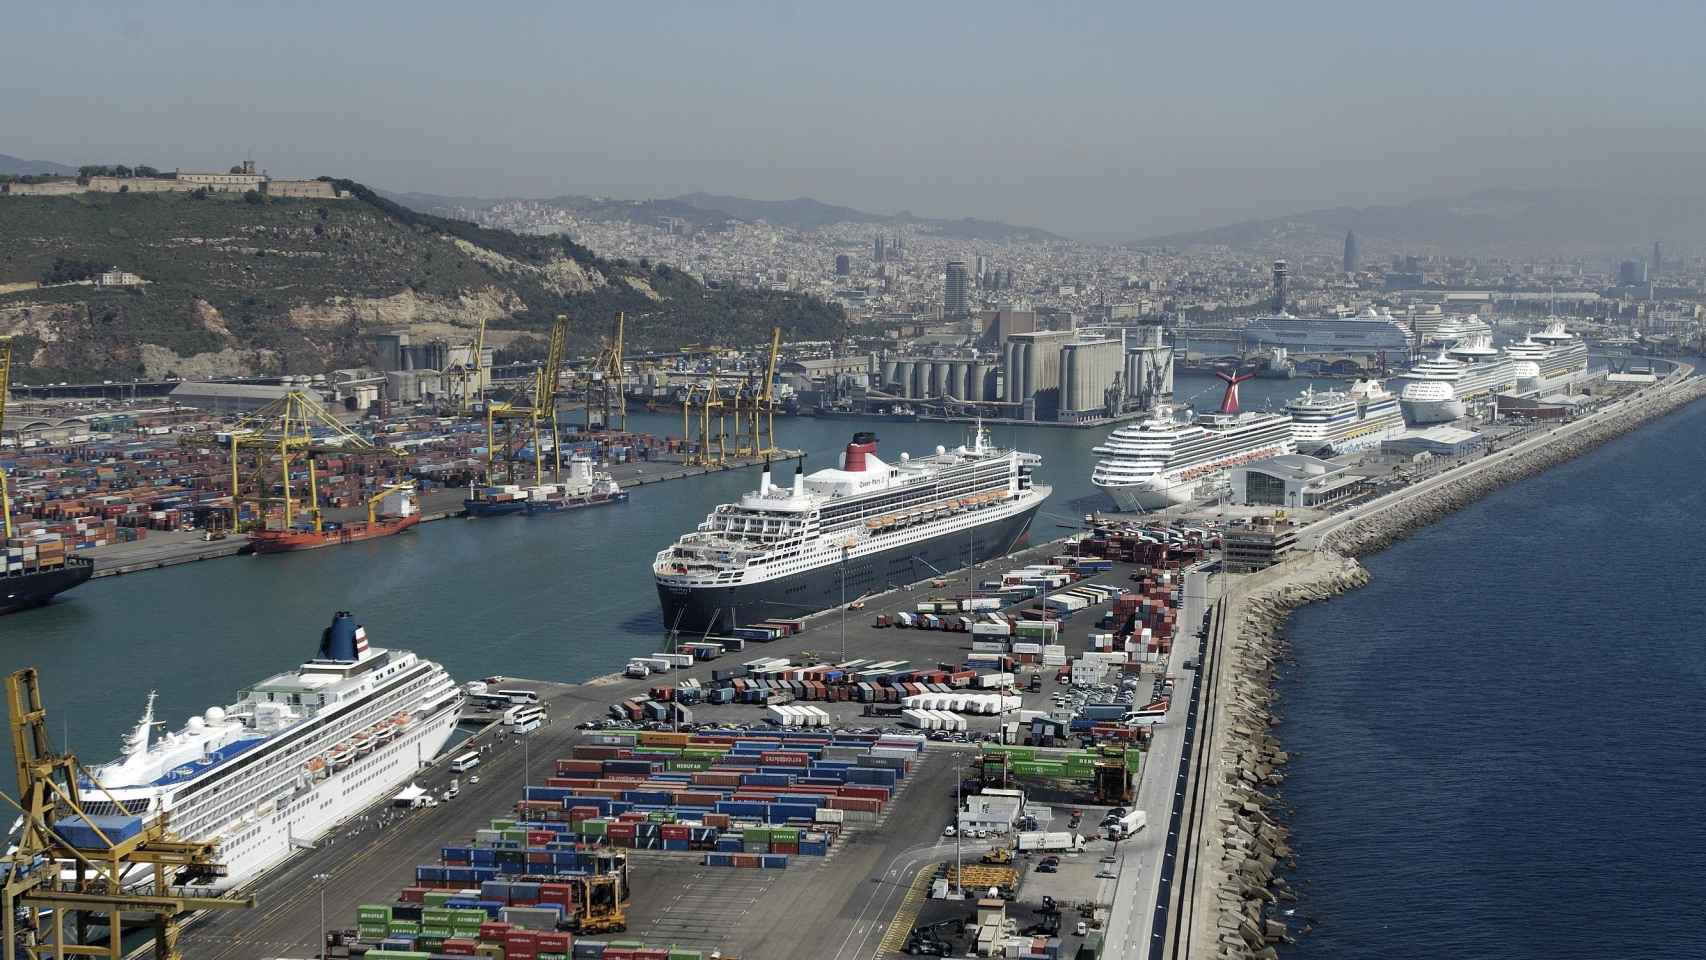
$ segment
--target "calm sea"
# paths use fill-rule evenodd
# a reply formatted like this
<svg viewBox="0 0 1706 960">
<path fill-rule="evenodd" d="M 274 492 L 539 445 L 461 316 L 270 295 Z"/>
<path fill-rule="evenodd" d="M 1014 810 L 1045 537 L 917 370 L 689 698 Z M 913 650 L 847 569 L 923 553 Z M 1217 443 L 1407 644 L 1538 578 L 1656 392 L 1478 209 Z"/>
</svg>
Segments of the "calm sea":
<svg viewBox="0 0 1706 960">
<path fill-rule="evenodd" d="M 1295 660 L 1282 683 L 1280 738 L 1295 758 L 1283 793 L 1293 812 L 1301 900 L 1296 910 L 1315 927 L 1288 955 L 1313 960 L 1344 958 L 1706 958 L 1706 755 L 1697 739 L 1706 720 L 1706 553 L 1702 517 L 1706 515 L 1706 403 L 1479 502 L 1365 562 L 1375 579 L 1361 591 L 1297 612 L 1288 630 Z"/>
</svg>

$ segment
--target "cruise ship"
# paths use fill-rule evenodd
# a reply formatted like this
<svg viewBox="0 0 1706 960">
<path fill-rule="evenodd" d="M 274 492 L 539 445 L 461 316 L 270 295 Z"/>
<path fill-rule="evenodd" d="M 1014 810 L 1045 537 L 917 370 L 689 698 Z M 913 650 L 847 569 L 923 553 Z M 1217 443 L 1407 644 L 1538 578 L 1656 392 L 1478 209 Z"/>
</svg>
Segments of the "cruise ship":
<svg viewBox="0 0 1706 960">
<path fill-rule="evenodd" d="M 1240 411 L 1237 386 L 1251 376 L 1218 374 L 1228 384 L 1218 411 L 1198 416 L 1193 423 L 1175 420 L 1170 409 L 1164 408 L 1153 418 L 1114 430 L 1094 451 L 1103 457 L 1093 470 L 1092 483 L 1107 492 L 1120 510 L 1141 512 L 1186 503 L 1225 481 L 1230 467 L 1296 451 L 1291 415 Z"/>
<path fill-rule="evenodd" d="M 167 817 L 175 835 L 216 840 L 224 875 L 208 879 L 206 890 L 239 888 L 325 834 L 329 829 L 403 786 L 452 738 L 463 704 L 463 692 L 441 666 L 407 651 L 369 647 L 364 629 L 346 612 L 337 613 L 322 635 L 317 656 L 298 668 L 253 684 L 234 705 L 210 707 L 189 719 L 183 729 L 154 738 L 155 698 L 151 693 L 141 719 L 124 739 L 120 758 L 91 770 L 92 781 L 82 785 L 85 812 L 97 816 Z"/>
<path fill-rule="evenodd" d="M 1469 402 L 1516 389 L 1523 366 L 1491 345 L 1490 335 L 1476 335 L 1417 363 L 1403 378 L 1399 396 L 1405 417 L 1413 424 L 1450 422 L 1465 415 Z"/>
<path fill-rule="evenodd" d="M 1410 321 L 1416 335 L 1418 347 L 1423 348 L 1444 346 L 1448 347 L 1461 342 L 1485 336 L 1491 339 L 1492 328 L 1476 314 L 1462 315 L 1440 313 L 1436 307 L 1432 312 L 1413 314 Z"/>
<path fill-rule="evenodd" d="M 843 595 L 850 599 L 941 575 L 947 571 L 1007 554 L 1024 541 L 1035 514 L 1052 490 L 1031 480 L 1040 456 L 993 447 L 981 422 L 967 444 L 915 458 L 904 453 L 892 464 L 877 457 L 878 438 L 868 431 L 855 434 L 836 465 L 805 476 L 797 466 L 791 487 L 774 484 L 767 463 L 757 490 L 715 508 L 698 527 L 656 555 L 653 568 L 666 630 L 706 634 L 768 619 L 796 618 L 836 606 Z"/>
<path fill-rule="evenodd" d="M 1376 379 L 1357 380 L 1348 391 L 1316 391 L 1312 387 L 1285 405 L 1285 412 L 1292 417 L 1294 442 L 1298 451 L 1314 454 L 1325 450 L 1330 456 L 1377 446 L 1384 440 L 1402 435 L 1406 427 L 1398 398 L 1383 388 Z"/>
<path fill-rule="evenodd" d="M 1295 354 L 1320 353 L 1390 353 L 1396 357 L 1408 355 L 1411 339 L 1410 331 L 1391 316 L 1368 309 L 1352 317 L 1336 318 L 1303 318 L 1284 313 L 1251 319 L 1244 330 L 1245 341 L 1251 345 L 1262 348 L 1283 347 Z"/>
<path fill-rule="evenodd" d="M 1505 352 L 1521 366 L 1517 375 L 1520 389 L 1527 391 L 1539 391 L 1549 382 L 1587 370 L 1589 358 L 1586 345 L 1580 338 L 1568 332 L 1562 320 L 1553 318 L 1542 330 L 1531 334 L 1521 342 L 1509 344 Z"/>
</svg>

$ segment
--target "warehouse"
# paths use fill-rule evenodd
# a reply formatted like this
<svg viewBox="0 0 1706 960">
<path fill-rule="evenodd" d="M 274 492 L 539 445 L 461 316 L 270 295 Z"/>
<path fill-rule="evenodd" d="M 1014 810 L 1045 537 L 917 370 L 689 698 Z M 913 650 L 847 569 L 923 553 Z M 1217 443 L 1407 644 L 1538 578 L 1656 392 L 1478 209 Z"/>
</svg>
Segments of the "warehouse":
<svg viewBox="0 0 1706 960">
<path fill-rule="evenodd" d="M 1319 508 L 1365 493 L 1369 487 L 1367 477 L 1349 473 L 1343 465 L 1305 455 L 1293 454 L 1273 457 L 1234 468 L 1231 476 L 1233 503 L 1243 506 L 1279 506 L 1295 508 Z"/>
<path fill-rule="evenodd" d="M 1467 455 L 1483 444 L 1483 437 L 1478 433 L 1450 426 L 1441 425 L 1419 430 L 1414 430 L 1400 437 L 1383 441 L 1381 448 L 1383 453 L 1405 456 L 1427 453 L 1437 457 L 1459 457 Z"/>
</svg>

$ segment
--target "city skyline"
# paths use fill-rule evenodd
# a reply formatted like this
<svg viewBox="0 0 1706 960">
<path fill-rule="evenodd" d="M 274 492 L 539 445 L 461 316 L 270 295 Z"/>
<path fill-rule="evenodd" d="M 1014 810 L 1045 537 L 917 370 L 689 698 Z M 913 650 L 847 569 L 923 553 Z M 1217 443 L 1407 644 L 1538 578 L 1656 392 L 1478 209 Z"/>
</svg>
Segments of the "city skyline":
<svg viewBox="0 0 1706 960">
<path fill-rule="evenodd" d="M 25 8 L 12 28 L 32 38 L 5 67 L 15 93 L 0 110 L 13 155 L 72 163 L 123 162 L 218 169 L 251 152 L 283 176 L 342 175 L 395 190 L 459 196 L 553 196 L 567 192 L 643 199 L 703 190 L 769 199 L 808 196 L 879 213 L 986 217 L 1095 241 L 1128 240 L 1299 210 L 1386 203 L 1502 185 L 1574 187 L 1638 184 L 1644 190 L 1697 193 L 1691 168 L 1706 134 L 1679 119 L 1695 114 L 1701 68 L 1686 47 L 1704 14 L 1680 7 L 1613 19 L 1587 34 L 1565 8 L 1543 19 L 1518 11 L 1441 5 L 1391 31 L 1332 3 L 1292 10 L 1281 20 L 1252 5 L 1232 15 L 1248 28 L 1226 33 L 1203 12 L 978 7 L 976 31 L 957 45 L 938 42 L 966 24 L 962 9 L 867 8 L 858 15 L 799 7 L 485 10 L 477 21 L 437 3 L 411 7 L 405 20 L 383 5 L 284 19 L 237 8 L 210 20 L 168 5 Z M 1453 145 L 1449 151 L 1412 149 L 1419 136 Z M 1389 69 L 1425 56 L 1427 72 Z M 59 68 L 74 58 L 91 66 L 68 73 Z"/>
</svg>

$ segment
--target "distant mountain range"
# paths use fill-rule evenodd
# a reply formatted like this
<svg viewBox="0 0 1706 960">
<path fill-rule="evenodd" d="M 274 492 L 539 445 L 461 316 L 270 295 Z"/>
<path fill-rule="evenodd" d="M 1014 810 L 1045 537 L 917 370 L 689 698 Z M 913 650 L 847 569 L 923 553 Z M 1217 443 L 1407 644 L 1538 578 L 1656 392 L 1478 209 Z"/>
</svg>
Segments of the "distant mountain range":
<svg viewBox="0 0 1706 960">
<path fill-rule="evenodd" d="M 0 175 L 72 175 L 78 173 L 76 168 L 50 161 L 27 160 L 0 153 Z"/>
<path fill-rule="evenodd" d="M 919 225 L 951 238 L 992 240 L 1015 238 L 1035 240 L 1060 240 L 1058 236 L 1042 229 L 973 218 L 955 219 L 922 218 L 905 211 L 894 215 L 875 214 L 808 198 L 774 201 L 695 192 L 675 197 L 635 201 L 568 195 L 530 201 L 566 209 L 583 218 L 653 224 L 668 216 L 686 221 L 697 229 L 716 229 L 729 221 L 748 222 L 762 221 L 790 229 L 811 230 L 841 223 L 866 223 L 885 226 Z M 420 212 L 443 216 L 472 215 L 521 198 L 485 198 L 451 197 L 417 193 L 386 193 L 388 198 Z"/>
<path fill-rule="evenodd" d="M 1338 250 L 1347 230 L 1355 230 L 1362 251 L 1522 256 L 1541 255 L 1622 257 L 1642 254 L 1657 240 L 1676 253 L 1706 246 L 1706 197 L 1644 195 L 1591 190 L 1499 188 L 1456 196 L 1427 198 L 1400 205 L 1330 208 L 1141 240 L 1139 246 L 1191 247 L 1217 245 L 1245 252 L 1280 256 Z"/>
</svg>

